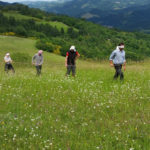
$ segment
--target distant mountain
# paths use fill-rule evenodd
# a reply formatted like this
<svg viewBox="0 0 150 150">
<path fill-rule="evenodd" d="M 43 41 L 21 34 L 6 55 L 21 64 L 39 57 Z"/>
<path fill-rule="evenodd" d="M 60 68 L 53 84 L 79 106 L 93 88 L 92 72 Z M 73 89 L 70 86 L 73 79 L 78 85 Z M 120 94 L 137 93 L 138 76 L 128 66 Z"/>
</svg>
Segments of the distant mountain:
<svg viewBox="0 0 150 150">
<path fill-rule="evenodd" d="M 90 11 L 94 9 L 96 9 L 107 12 L 114 10 L 119 10 L 134 6 L 142 6 L 150 3 L 149 0 L 129 0 L 59 0 L 61 1 L 52 2 L 42 1 L 34 2 L 30 2 L 28 1 L 23 3 L 26 4 L 27 4 L 32 7 L 36 7 L 44 10 L 50 12 L 57 12 L 57 13 L 70 15 L 77 16 L 86 12 L 88 13 Z"/>
<path fill-rule="evenodd" d="M 109 14 L 105 14 L 102 16 L 98 16 L 101 12 L 97 10 L 92 10 L 90 13 L 95 15 L 96 16 L 88 19 L 88 20 L 107 26 L 115 27 L 118 28 L 131 31 L 139 31 L 149 32 L 150 34 L 150 4 L 147 4 L 149 5 L 134 7 L 132 7 L 121 10 L 115 11 L 113 11 Z M 97 16 L 99 17 L 96 17 Z"/>
<path fill-rule="evenodd" d="M 28 4 L 30 7 L 39 8 L 46 11 L 61 14 L 65 14 L 71 16 L 87 19 L 87 20 L 107 26 L 112 27 L 119 28 L 125 30 L 131 30 L 129 31 L 136 30 L 149 31 L 150 27 L 149 25 L 150 23 L 150 16 L 148 15 L 150 12 L 150 1 L 148 0 L 119 0 L 66 0 L 68 1 L 58 2 L 29 2 Z"/>
<path fill-rule="evenodd" d="M 10 3 L 0 1 L 0 5 L 3 6 L 8 5 Z"/>
<path fill-rule="evenodd" d="M 71 0 L 60 0 L 46 1 L 47 0 L 43 1 L 42 0 L 36 1 L 27 1 L 29 0 L 25 1 L 19 2 L 26 5 L 29 5 L 31 7 L 40 8 L 47 11 L 46 8 L 53 8 L 54 6 L 54 8 L 58 6 L 59 5 L 61 5 L 70 1 L 73 1 Z"/>
</svg>

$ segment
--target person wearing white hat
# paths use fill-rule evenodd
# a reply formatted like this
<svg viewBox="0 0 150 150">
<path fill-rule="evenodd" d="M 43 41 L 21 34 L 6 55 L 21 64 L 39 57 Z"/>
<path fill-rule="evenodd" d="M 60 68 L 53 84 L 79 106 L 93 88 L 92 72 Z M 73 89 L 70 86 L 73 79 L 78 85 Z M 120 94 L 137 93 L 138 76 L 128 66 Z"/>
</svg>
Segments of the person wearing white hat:
<svg viewBox="0 0 150 150">
<path fill-rule="evenodd" d="M 80 53 L 79 55 L 78 50 L 77 52 L 75 46 L 71 46 L 70 49 L 66 54 L 65 65 L 67 68 L 67 70 L 66 75 L 70 75 L 70 72 L 72 72 L 72 76 L 75 77 L 76 71 L 76 60 L 80 57 Z"/>
<path fill-rule="evenodd" d="M 117 46 L 116 50 L 113 51 L 110 57 L 110 66 L 115 68 L 116 72 L 115 71 L 114 79 L 117 79 L 120 75 L 120 80 L 123 80 L 124 79 L 124 75 L 122 71 L 122 66 L 124 66 L 124 72 L 126 69 L 126 62 L 125 55 L 124 46 L 125 48 L 124 43 L 120 43 L 119 46 Z"/>
<path fill-rule="evenodd" d="M 37 72 L 37 76 L 41 75 L 42 66 L 43 62 L 43 54 L 42 56 L 43 52 L 42 50 L 39 50 L 38 53 L 33 56 L 32 60 L 32 64 L 35 65 Z"/>
<path fill-rule="evenodd" d="M 14 68 L 12 64 L 12 60 L 10 56 L 10 53 L 7 53 L 4 58 L 5 66 L 5 70 L 8 74 L 9 69 L 10 71 L 11 69 L 14 74 L 15 72 Z"/>
</svg>

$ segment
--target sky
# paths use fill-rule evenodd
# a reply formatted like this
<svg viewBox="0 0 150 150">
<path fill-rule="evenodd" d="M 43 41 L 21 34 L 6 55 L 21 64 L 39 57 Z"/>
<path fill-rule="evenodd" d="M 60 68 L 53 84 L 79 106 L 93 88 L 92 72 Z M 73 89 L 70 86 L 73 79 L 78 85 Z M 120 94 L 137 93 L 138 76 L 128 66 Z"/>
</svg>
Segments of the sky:
<svg viewBox="0 0 150 150">
<path fill-rule="evenodd" d="M 0 0 L 0 1 L 7 2 L 11 2 L 9 3 L 15 2 L 28 1 L 57 1 L 55 0 Z"/>
</svg>

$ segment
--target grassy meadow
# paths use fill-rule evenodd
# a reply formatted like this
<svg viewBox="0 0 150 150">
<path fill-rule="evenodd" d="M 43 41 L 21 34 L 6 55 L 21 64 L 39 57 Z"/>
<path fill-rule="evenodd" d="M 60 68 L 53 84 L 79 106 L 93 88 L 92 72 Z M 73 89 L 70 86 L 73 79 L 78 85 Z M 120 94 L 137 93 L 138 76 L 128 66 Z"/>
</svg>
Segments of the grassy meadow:
<svg viewBox="0 0 150 150">
<path fill-rule="evenodd" d="M 42 19 L 37 18 L 29 16 L 23 15 L 17 12 L 14 11 L 10 12 L 12 11 L 8 12 L 4 12 L 4 16 L 10 17 L 14 17 L 15 19 L 20 20 L 22 19 L 23 20 L 33 19 L 36 23 L 41 24 L 48 24 L 54 27 L 57 27 L 59 31 L 60 30 L 61 30 L 62 27 L 66 33 L 67 31 L 69 27 L 70 26 L 68 26 L 65 24 L 61 22 L 55 21 L 45 21 Z M 74 28 L 75 31 L 78 31 L 78 29 Z"/>
<path fill-rule="evenodd" d="M 109 62 L 95 62 L 78 60 L 77 65 L 77 74 L 76 78 L 69 77 L 65 77 L 66 70 L 64 64 L 65 58 L 60 56 L 44 52 L 44 63 L 41 77 L 36 77 L 35 67 L 30 64 L 14 62 L 16 73 L 7 75 L 4 71 L 4 67 L 3 58 L 6 52 L 10 52 L 12 54 L 17 52 L 22 53 L 26 53 L 31 57 L 37 52 L 34 40 L 14 37 L 0 36 L 0 110 L 0 149 L 3 150 L 75 150 L 150 150 L 150 72 L 149 61 L 139 63 L 131 62 L 127 64 L 127 70 L 125 73 L 125 79 L 123 82 L 111 80 L 114 74 L 114 69 L 109 67 Z"/>
</svg>

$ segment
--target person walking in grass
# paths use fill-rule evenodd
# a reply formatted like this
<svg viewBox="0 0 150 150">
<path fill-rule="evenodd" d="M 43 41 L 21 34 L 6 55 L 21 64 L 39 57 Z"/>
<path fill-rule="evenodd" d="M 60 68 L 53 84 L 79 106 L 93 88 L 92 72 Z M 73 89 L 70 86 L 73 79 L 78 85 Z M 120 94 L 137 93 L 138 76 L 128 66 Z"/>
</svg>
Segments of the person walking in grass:
<svg viewBox="0 0 150 150">
<path fill-rule="evenodd" d="M 110 56 L 110 66 L 115 68 L 116 72 L 115 71 L 114 79 L 117 79 L 120 75 L 120 80 L 123 80 L 124 79 L 124 75 L 122 71 L 122 66 L 124 66 L 124 72 L 126 69 L 126 62 L 125 55 L 124 46 L 125 48 L 124 43 L 120 43 L 118 47 L 117 45 L 116 51 L 115 49 Z"/>
<path fill-rule="evenodd" d="M 9 71 L 9 69 L 10 71 L 11 69 L 14 74 L 15 72 L 14 68 L 12 64 L 12 60 L 10 56 L 10 53 L 7 53 L 4 58 L 5 66 L 5 70 L 7 74 Z"/>
<path fill-rule="evenodd" d="M 41 75 L 42 66 L 43 62 L 43 54 L 42 56 L 43 52 L 42 50 L 39 50 L 38 53 L 33 56 L 32 60 L 32 64 L 35 65 L 37 73 L 37 76 Z"/>
<path fill-rule="evenodd" d="M 70 75 L 70 72 L 72 72 L 72 76 L 75 77 L 76 71 L 76 61 L 80 56 L 80 55 L 76 50 L 75 46 L 71 46 L 70 49 L 66 54 L 65 65 L 67 68 L 66 76 Z"/>
</svg>

